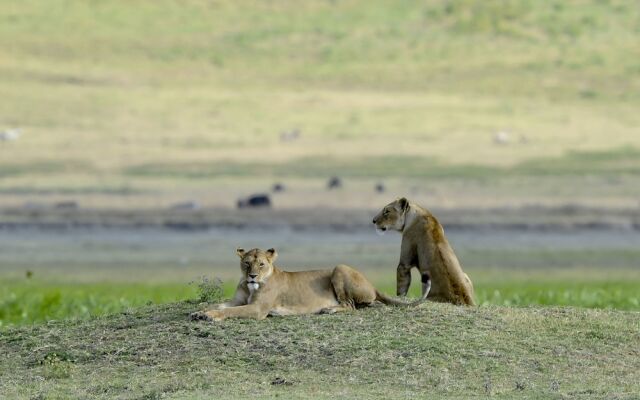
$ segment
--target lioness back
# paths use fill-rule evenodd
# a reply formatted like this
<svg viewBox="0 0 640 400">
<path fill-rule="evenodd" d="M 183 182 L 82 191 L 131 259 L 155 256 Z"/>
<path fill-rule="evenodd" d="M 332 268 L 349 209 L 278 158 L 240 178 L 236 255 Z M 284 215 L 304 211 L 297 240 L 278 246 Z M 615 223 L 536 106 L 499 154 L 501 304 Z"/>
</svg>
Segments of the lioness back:
<svg viewBox="0 0 640 400">
<path fill-rule="evenodd" d="M 333 269 L 326 269 L 322 270 L 315 270 L 294 272 L 280 271 L 277 282 L 270 282 L 270 284 L 278 285 L 280 307 L 298 307 L 303 304 L 308 304 L 311 310 L 308 313 L 318 312 L 329 304 L 333 306 L 337 305 L 331 284 L 331 280 Z M 302 307 L 307 309 L 308 307 Z"/>
</svg>

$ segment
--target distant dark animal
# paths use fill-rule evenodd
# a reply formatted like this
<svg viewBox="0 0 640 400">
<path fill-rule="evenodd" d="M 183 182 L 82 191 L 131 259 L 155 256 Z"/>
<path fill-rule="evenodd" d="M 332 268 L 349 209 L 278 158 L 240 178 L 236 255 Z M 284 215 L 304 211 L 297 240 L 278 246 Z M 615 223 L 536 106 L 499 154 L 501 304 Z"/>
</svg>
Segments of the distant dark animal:
<svg viewBox="0 0 640 400">
<path fill-rule="evenodd" d="M 43 209 L 48 208 L 48 204 L 42 203 L 32 201 L 28 201 L 24 203 L 23 207 L 24 209 L 33 210 L 39 210 Z"/>
<path fill-rule="evenodd" d="M 384 184 L 380 183 L 377 183 L 375 186 L 375 191 L 378 193 L 383 193 L 385 192 L 385 188 Z"/>
<path fill-rule="evenodd" d="M 79 208 L 79 204 L 75 201 L 64 201 L 56 203 L 54 207 L 57 209 L 66 210 L 74 210 Z"/>
<path fill-rule="evenodd" d="M 335 176 L 330 178 L 327 185 L 328 189 L 334 189 L 342 187 L 342 182 L 340 178 Z"/>
<path fill-rule="evenodd" d="M 32 278 L 34 274 L 31 270 L 27 270 L 25 274 L 25 275 L 27 279 L 31 279 Z"/>
<path fill-rule="evenodd" d="M 244 208 L 265 207 L 271 207 L 271 202 L 270 198 L 268 194 L 255 194 L 247 197 L 248 198 L 238 200 L 237 204 L 238 208 Z"/>
<path fill-rule="evenodd" d="M 285 191 L 285 186 L 281 183 L 276 183 L 272 186 L 272 190 L 274 193 L 283 192 Z"/>
</svg>

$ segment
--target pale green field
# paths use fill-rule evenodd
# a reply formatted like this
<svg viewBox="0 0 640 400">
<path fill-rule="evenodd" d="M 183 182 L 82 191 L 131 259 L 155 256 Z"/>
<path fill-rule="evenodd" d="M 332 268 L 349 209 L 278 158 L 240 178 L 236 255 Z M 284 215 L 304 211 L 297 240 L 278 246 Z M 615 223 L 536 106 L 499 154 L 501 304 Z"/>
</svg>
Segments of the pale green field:
<svg viewBox="0 0 640 400">
<path fill-rule="evenodd" d="M 293 1 L 271 2 L 142 1 L 133 6 L 125 2 L 43 1 L 4 1 L 0 6 L 0 128 L 21 127 L 24 133 L 18 141 L 0 143 L 0 183 L 5 203 L 19 202 L 43 192 L 83 198 L 82 193 L 100 197 L 143 192 L 172 196 L 177 191 L 220 197 L 206 190 L 231 178 L 231 188 L 261 178 L 310 178 L 321 182 L 333 173 L 360 178 L 430 179 L 445 191 L 461 179 L 485 179 L 484 185 L 499 190 L 504 201 L 519 188 L 501 183 L 513 176 L 519 183 L 542 176 L 541 190 L 555 183 L 556 172 L 565 178 L 557 186 L 578 190 L 570 201 L 585 200 L 583 176 L 612 176 L 620 181 L 605 200 L 630 205 L 628 187 L 637 185 L 640 114 L 640 66 L 638 62 L 640 11 L 632 1 L 515 1 L 499 2 L 454 1 L 414 2 L 359 1 L 298 3 Z M 298 140 L 282 143 L 279 133 L 296 129 L 302 133 Z M 497 146 L 492 140 L 498 131 L 510 132 L 510 143 Z M 136 203 L 136 196 L 113 202 Z M 534 199 L 547 195 L 533 190 Z"/>
</svg>

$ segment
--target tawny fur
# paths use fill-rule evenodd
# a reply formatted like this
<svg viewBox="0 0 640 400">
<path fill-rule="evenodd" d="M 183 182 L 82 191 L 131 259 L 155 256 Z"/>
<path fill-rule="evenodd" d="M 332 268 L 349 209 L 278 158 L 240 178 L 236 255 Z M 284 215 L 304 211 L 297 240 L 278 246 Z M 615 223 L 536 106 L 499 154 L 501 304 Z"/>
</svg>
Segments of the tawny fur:
<svg viewBox="0 0 640 400">
<path fill-rule="evenodd" d="M 412 303 L 395 300 L 377 291 L 362 273 L 346 265 L 339 265 L 332 269 L 291 272 L 281 270 L 273 265 L 277 254 L 274 249 L 266 250 L 254 249 L 246 252 L 238 248 L 237 253 L 241 259 L 242 276 L 233 299 L 227 303 L 219 304 L 207 311 L 192 313 L 191 318 L 220 321 L 226 318 L 244 318 L 263 319 L 270 315 L 286 315 L 324 313 L 333 313 L 372 305 L 377 301 L 387 305 L 402 306 L 414 306 L 424 302 L 424 298 Z M 257 285 L 257 289 L 251 289 Z"/>
<path fill-rule="evenodd" d="M 405 297 L 411 282 L 411 268 L 419 268 L 423 283 L 423 297 L 436 301 L 467 305 L 475 305 L 472 281 L 464 272 L 452 248 L 446 238 L 441 224 L 429 211 L 409 201 L 405 198 L 401 198 L 385 206 L 373 220 L 378 230 L 395 230 L 402 233 L 402 238 L 400 258 L 397 270 L 397 294 Z"/>
</svg>

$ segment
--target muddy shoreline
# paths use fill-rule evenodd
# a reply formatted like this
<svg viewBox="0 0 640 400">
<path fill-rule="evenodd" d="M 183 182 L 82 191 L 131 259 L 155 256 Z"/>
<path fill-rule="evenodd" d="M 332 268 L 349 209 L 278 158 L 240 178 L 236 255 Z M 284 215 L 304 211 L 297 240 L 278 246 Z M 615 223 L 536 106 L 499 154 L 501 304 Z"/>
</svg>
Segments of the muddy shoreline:
<svg viewBox="0 0 640 400">
<path fill-rule="evenodd" d="M 325 231 L 344 232 L 357 231 L 371 227 L 371 219 L 377 210 L 320 208 L 256 209 L 207 208 L 192 210 L 152 209 L 87 209 L 83 208 L 63 209 L 42 207 L 38 209 L 18 208 L 0 208 L 0 230 L 36 229 L 44 230 L 97 229 L 123 229 L 128 230 L 151 229 L 178 231 L 203 231 L 216 229 L 252 230 L 282 229 L 296 231 Z M 556 207 L 529 206 L 520 208 L 464 209 L 432 209 L 447 230 L 460 231 L 488 231 L 543 232 L 548 231 L 563 232 L 591 230 L 596 231 L 640 231 L 640 209 L 618 209 L 590 208 L 572 205 Z"/>
</svg>

